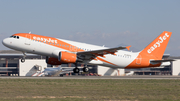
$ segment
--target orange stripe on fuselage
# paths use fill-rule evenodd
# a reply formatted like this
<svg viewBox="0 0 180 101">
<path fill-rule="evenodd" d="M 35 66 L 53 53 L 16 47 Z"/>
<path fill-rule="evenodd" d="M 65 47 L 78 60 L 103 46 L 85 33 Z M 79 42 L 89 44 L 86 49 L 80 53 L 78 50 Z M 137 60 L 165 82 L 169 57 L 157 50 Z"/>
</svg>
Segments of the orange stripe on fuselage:
<svg viewBox="0 0 180 101">
<path fill-rule="evenodd" d="M 112 65 L 116 66 L 118 66 L 114 64 L 101 58 L 97 57 L 97 59 L 103 62 L 105 62 Z"/>
</svg>

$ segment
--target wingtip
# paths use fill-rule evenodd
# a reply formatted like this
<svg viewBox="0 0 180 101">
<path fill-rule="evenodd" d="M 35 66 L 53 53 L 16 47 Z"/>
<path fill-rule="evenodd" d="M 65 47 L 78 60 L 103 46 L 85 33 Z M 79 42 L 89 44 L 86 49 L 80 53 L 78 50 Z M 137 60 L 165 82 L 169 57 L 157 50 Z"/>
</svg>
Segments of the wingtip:
<svg viewBox="0 0 180 101">
<path fill-rule="evenodd" d="M 127 46 L 126 49 L 130 50 L 130 47 L 132 46 Z"/>
</svg>

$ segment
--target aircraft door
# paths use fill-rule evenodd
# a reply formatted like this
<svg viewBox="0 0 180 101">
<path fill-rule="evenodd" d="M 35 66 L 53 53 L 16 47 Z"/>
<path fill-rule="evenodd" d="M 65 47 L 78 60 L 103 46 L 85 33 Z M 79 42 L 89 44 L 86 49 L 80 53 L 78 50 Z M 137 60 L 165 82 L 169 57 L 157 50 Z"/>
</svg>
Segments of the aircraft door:
<svg viewBox="0 0 180 101">
<path fill-rule="evenodd" d="M 28 34 L 27 33 L 25 41 L 25 45 L 30 45 L 31 40 L 31 36 L 32 35 Z"/>
</svg>

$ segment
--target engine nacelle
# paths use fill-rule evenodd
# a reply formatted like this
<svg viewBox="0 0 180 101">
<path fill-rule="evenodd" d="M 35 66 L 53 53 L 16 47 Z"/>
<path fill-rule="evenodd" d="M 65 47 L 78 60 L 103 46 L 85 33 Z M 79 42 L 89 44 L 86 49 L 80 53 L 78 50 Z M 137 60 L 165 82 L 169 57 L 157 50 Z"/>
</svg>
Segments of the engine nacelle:
<svg viewBox="0 0 180 101">
<path fill-rule="evenodd" d="M 76 63 L 77 59 L 77 55 L 72 53 L 61 51 L 63 52 L 60 52 L 57 54 L 56 55 L 54 54 L 55 57 L 49 57 L 51 58 L 46 57 L 46 63 L 53 65 L 61 65 L 63 63 Z M 58 58 L 55 58 L 56 57 Z"/>
<path fill-rule="evenodd" d="M 59 62 L 57 58 L 51 57 L 46 57 L 46 62 L 47 64 L 56 65 L 61 65 L 62 63 L 60 61 Z"/>
<path fill-rule="evenodd" d="M 77 57 L 77 55 L 72 53 L 61 51 L 63 52 L 59 52 L 59 55 L 58 60 L 63 63 L 76 63 Z"/>
</svg>

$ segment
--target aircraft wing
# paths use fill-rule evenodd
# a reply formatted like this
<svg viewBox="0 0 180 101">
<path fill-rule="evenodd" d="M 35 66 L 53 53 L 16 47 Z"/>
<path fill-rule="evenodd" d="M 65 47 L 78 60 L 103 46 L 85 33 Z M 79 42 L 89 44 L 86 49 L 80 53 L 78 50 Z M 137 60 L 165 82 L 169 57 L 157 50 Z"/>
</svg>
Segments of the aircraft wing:
<svg viewBox="0 0 180 101">
<path fill-rule="evenodd" d="M 97 50 L 89 51 L 77 52 L 77 55 L 92 56 L 95 57 L 99 56 L 104 57 L 105 54 L 111 54 L 115 55 L 115 52 L 117 52 L 117 50 L 128 49 L 129 50 L 131 46 L 126 46 L 128 47 L 120 47 L 112 48 Z"/>
</svg>

